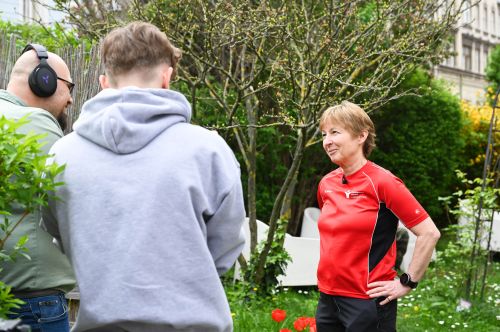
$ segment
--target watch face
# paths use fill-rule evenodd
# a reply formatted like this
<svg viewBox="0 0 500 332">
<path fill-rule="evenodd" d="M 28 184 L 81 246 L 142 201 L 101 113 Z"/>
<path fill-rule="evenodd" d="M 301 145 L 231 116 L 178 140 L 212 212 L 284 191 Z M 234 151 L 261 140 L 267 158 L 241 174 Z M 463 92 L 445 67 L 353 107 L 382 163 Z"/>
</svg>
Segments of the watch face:
<svg viewBox="0 0 500 332">
<path fill-rule="evenodd" d="M 400 280 L 401 284 L 406 285 L 408 285 L 409 279 L 410 279 L 408 274 L 404 273 L 400 276 Z"/>
</svg>

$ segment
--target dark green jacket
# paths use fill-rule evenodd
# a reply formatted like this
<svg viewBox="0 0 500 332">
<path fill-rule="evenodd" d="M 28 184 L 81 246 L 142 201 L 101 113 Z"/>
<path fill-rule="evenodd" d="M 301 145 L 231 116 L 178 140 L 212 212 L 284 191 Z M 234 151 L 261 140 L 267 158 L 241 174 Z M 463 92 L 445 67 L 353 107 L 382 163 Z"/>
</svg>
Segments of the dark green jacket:
<svg viewBox="0 0 500 332">
<path fill-rule="evenodd" d="M 31 261 L 19 255 L 15 262 L 0 262 L 0 280 L 6 284 L 12 287 L 13 291 L 27 291 L 56 288 L 66 292 L 71 290 L 75 285 L 75 278 L 71 267 L 66 257 L 54 242 L 52 237 L 40 227 L 42 213 L 38 211 L 27 216 L 19 225 L 7 241 L 4 249 L 8 250 L 17 243 L 20 236 L 27 234 L 29 238 L 27 245 Z M 0 90 L 0 115 L 10 119 L 18 119 L 29 114 L 30 123 L 22 126 L 19 131 L 23 133 L 32 132 L 36 134 L 47 134 L 42 140 L 47 143 L 42 147 L 44 154 L 48 152 L 55 141 L 62 137 L 63 133 L 56 119 L 48 112 L 38 108 L 28 107 L 23 101 L 4 90 Z M 12 220 L 18 220 L 22 211 L 12 211 Z"/>
</svg>

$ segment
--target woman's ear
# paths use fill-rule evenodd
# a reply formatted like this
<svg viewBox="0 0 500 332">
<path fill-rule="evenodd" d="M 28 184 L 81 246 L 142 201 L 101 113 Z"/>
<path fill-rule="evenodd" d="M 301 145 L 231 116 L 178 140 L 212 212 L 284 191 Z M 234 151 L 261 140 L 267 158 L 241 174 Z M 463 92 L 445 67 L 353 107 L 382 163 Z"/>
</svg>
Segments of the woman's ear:
<svg viewBox="0 0 500 332">
<path fill-rule="evenodd" d="M 368 136 L 368 132 L 367 130 L 363 130 L 360 134 L 359 137 L 359 141 L 360 143 L 364 143 L 366 140 Z"/>
<path fill-rule="evenodd" d="M 163 71 L 163 79 L 162 88 L 167 89 L 169 89 L 171 79 L 173 72 L 173 67 L 169 66 L 168 67 L 167 69 Z"/>
</svg>

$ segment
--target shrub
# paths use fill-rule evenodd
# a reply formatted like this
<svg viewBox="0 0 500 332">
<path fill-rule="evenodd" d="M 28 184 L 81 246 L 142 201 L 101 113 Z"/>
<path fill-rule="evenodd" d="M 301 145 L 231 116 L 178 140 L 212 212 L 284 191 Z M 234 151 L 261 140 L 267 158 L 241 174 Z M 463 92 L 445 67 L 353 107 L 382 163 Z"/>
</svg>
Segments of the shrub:
<svg viewBox="0 0 500 332">
<path fill-rule="evenodd" d="M 25 236 L 21 236 L 14 248 L 5 249 L 4 245 L 15 229 L 23 220 L 25 216 L 38 208 L 47 204 L 50 191 L 60 184 L 54 181 L 54 177 L 65 168 L 56 164 L 45 166 L 48 156 L 42 153 L 41 145 L 38 140 L 44 136 L 40 135 L 26 135 L 18 133 L 18 128 L 29 121 L 25 117 L 18 121 L 9 120 L 2 116 L 0 120 L 0 219 L 0 262 L 14 260 L 18 254 L 27 256 L 25 244 L 29 239 Z M 4 318 L 10 309 L 16 308 L 21 302 L 13 297 L 10 293 L 10 288 L 0 281 L 0 318 Z M 15 209 L 21 212 L 19 219 L 13 218 L 10 212 Z"/>
<path fill-rule="evenodd" d="M 463 124 L 463 118 L 458 98 L 447 91 L 441 82 L 434 80 L 425 72 L 417 69 L 403 84 L 406 88 L 411 87 L 419 90 L 421 96 L 406 96 L 389 103 L 380 111 L 372 115 L 377 131 L 377 142 L 378 148 L 374 150 L 372 159 L 382 166 L 390 170 L 404 181 L 406 185 L 434 219 L 438 222 L 444 211 L 438 200 L 438 196 L 444 196 L 453 191 L 457 183 L 454 173 L 461 163 L 460 155 L 464 145 L 464 140 L 461 135 Z"/>
</svg>

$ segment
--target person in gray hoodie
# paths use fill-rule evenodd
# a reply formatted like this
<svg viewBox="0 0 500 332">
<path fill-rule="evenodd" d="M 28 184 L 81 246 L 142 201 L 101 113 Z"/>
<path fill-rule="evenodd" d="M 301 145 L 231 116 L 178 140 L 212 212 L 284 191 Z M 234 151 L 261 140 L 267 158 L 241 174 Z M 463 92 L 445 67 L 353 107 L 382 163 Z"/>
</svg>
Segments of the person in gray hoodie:
<svg viewBox="0 0 500 332">
<path fill-rule="evenodd" d="M 148 23 L 134 22 L 109 33 L 101 43 L 101 56 L 106 73 L 99 78 L 103 90 L 84 104 L 73 132 L 57 142 L 51 150 L 57 163 L 66 165 L 65 172 L 57 179 L 65 183 L 55 193 L 60 199 L 51 201 L 43 214 L 47 230 L 60 241 L 74 268 L 80 292 L 80 307 L 73 331 L 233 331 L 230 309 L 219 277 L 233 265 L 244 245 L 242 226 L 245 215 L 239 164 L 225 141 L 216 133 L 190 123 L 191 107 L 182 94 L 169 89 L 170 81 L 175 75 L 180 52 L 157 27 Z"/>
</svg>

